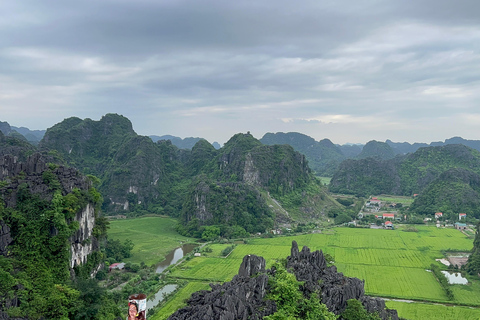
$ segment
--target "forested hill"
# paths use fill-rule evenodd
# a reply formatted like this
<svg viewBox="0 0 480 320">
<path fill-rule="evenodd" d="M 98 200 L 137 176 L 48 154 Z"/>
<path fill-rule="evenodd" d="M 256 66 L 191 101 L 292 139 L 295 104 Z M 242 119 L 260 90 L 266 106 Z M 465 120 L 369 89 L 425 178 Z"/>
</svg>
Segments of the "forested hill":
<svg viewBox="0 0 480 320">
<path fill-rule="evenodd" d="M 444 146 L 454 144 L 461 144 L 480 151 L 480 140 L 469 140 L 458 137 L 447 139 L 443 142 L 442 141 L 429 143 L 415 143 L 411 144 L 407 142 L 400 143 L 389 140 L 382 142 L 373 140 L 364 145 L 337 145 L 328 139 L 317 141 L 311 137 L 300 133 L 292 132 L 287 133 L 279 132 L 275 133 L 267 133 L 259 140 L 266 145 L 283 144 L 291 145 L 297 151 L 305 155 L 309 162 L 310 166 L 317 176 L 333 176 L 342 161 L 348 159 L 365 159 L 371 157 L 381 160 L 387 160 L 393 158 L 397 155 L 403 155 L 416 152 L 420 148 L 432 146 Z"/>
<path fill-rule="evenodd" d="M 346 159 L 340 148 L 333 144 L 330 140 L 326 139 L 317 142 L 312 138 L 304 134 L 292 132 L 288 133 L 266 133 L 260 140 L 263 144 L 272 145 L 286 144 L 292 146 L 297 151 L 305 155 L 309 162 L 309 165 L 316 174 L 322 176 L 331 176 L 335 171 L 341 162 Z"/>
<path fill-rule="evenodd" d="M 189 137 L 182 139 L 182 138 L 170 135 L 156 136 L 158 135 L 150 135 L 149 137 L 155 142 L 157 142 L 163 140 L 170 140 L 172 143 L 174 145 L 180 149 L 192 149 L 198 141 L 203 140 L 202 138 L 196 137 Z M 213 142 L 212 145 L 213 145 L 215 149 L 219 149 L 221 145 L 217 142 Z"/>
<path fill-rule="evenodd" d="M 396 157 L 388 160 L 381 160 L 370 158 L 359 160 L 348 160 L 342 163 L 332 179 L 330 185 L 330 190 L 333 192 L 363 195 L 379 194 L 383 193 L 401 195 L 411 195 L 421 193 L 426 187 L 443 173 L 454 168 L 461 168 L 480 174 L 480 152 L 463 145 L 445 145 L 447 146 L 421 148 L 414 153 Z"/>
<path fill-rule="evenodd" d="M 114 114 L 107 114 L 98 121 L 87 119 L 69 118 L 49 129 L 40 143 L 41 150 L 54 156 L 61 161 L 86 173 L 95 175 L 102 181 L 99 187 L 104 197 L 103 209 L 109 213 L 125 213 L 139 215 L 147 213 L 158 213 L 181 217 L 185 227 L 181 232 L 191 234 L 201 232 L 205 225 L 223 225 L 222 233 L 230 226 L 241 226 L 240 231 L 259 232 L 273 227 L 276 221 L 289 221 L 293 217 L 303 219 L 324 214 L 327 208 L 339 205 L 330 198 L 311 173 L 306 158 L 289 146 L 266 146 L 249 134 L 236 134 L 218 151 L 204 139 L 200 139 L 191 150 L 179 149 L 168 140 L 162 140 L 155 143 L 148 137 L 136 135 L 128 118 Z M 279 207 L 280 202 L 285 208 Z"/>
<path fill-rule="evenodd" d="M 106 221 L 99 216 L 100 195 L 92 185 L 92 180 L 80 174 L 77 170 L 49 163 L 47 158 L 37 152 L 23 161 L 12 155 L 0 155 L 0 319 L 76 319 L 87 319 L 79 316 L 95 308 L 99 308 L 100 302 L 94 307 L 89 299 L 84 299 L 87 289 L 80 284 L 88 281 L 91 288 L 95 290 L 90 277 L 96 274 L 97 268 L 103 260 L 102 254 L 99 249 L 99 244 L 106 236 Z M 105 316 L 111 319 L 115 316 L 109 313 L 110 302 L 102 301 L 105 308 Z"/>
<path fill-rule="evenodd" d="M 411 207 L 411 210 L 421 214 L 431 214 L 434 212 L 440 212 L 448 214 L 451 216 L 460 213 L 465 213 L 476 218 L 480 218 L 480 174 L 463 168 L 453 168 L 444 172 L 424 189 L 415 199 Z"/>
</svg>

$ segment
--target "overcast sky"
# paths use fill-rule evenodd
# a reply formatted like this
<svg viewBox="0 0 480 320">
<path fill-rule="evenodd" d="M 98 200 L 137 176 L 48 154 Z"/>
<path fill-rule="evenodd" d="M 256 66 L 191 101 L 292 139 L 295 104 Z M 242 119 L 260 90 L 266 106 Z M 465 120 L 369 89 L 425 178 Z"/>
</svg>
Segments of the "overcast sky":
<svg viewBox="0 0 480 320">
<path fill-rule="evenodd" d="M 130 119 L 137 133 L 143 135 L 173 135 L 181 137 L 201 137 L 224 144 L 234 133 L 250 131 L 259 140 L 266 132 L 300 132 L 319 140 L 328 138 L 335 143 L 364 143 L 370 140 L 404 142 L 430 142 L 458 136 L 468 139 L 480 139 L 480 0 L 395 0 L 320 0 L 308 1 L 274 0 L 261 1 L 145 0 L 85 0 L 79 1 L 23 0 L 0 2 L 0 121 L 33 129 L 45 129 L 71 116 L 99 120 L 105 113 L 119 113 Z"/>
</svg>

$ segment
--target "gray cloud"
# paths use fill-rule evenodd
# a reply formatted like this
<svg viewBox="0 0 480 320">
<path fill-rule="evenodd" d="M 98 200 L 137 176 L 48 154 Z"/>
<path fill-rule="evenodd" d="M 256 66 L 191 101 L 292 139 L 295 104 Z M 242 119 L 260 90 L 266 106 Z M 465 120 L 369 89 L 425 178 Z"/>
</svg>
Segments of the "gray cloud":
<svg viewBox="0 0 480 320">
<path fill-rule="evenodd" d="M 139 134 L 172 134 L 180 136 L 199 136 L 223 142 L 238 131 L 251 131 L 259 138 L 269 131 L 299 131 L 318 139 L 328 138 L 338 143 L 388 139 L 399 141 L 422 141 L 441 140 L 456 135 L 478 140 L 480 84 L 479 74 L 480 62 L 480 3 L 473 1 L 422 0 L 414 2 L 369 0 L 355 1 L 306 1 L 299 3 L 288 1 L 182 1 L 116 0 L 68 2 L 27 0 L 0 4 L 0 109 L 3 121 L 41 130 L 71 116 L 98 118 L 108 112 L 120 113 L 131 119 Z"/>
</svg>

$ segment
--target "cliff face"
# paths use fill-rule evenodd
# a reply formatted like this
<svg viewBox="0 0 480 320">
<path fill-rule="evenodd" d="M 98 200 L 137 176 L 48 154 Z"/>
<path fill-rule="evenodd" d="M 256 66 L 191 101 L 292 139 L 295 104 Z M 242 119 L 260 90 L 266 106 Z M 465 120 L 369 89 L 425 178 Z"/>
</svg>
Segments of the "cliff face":
<svg viewBox="0 0 480 320">
<path fill-rule="evenodd" d="M 51 201 L 54 193 L 45 173 L 51 173 L 51 176 L 59 183 L 58 187 L 62 195 L 66 195 L 77 189 L 85 191 L 89 189 L 90 184 L 85 177 L 81 175 L 76 169 L 59 166 L 54 166 L 50 168 L 43 156 L 37 153 L 27 158 L 25 162 L 20 162 L 17 157 L 10 155 L 0 157 L 0 179 L 3 183 L 0 187 L 0 195 L 3 199 L 4 204 L 6 208 L 16 208 L 19 191 L 21 186 L 26 187 L 32 194 L 37 195 L 44 200 Z M 77 231 L 69 239 L 71 250 L 70 268 L 86 262 L 88 255 L 98 248 L 98 240 L 92 235 L 95 224 L 95 209 L 93 203 L 88 203 L 76 213 L 74 217 L 70 223 L 74 222 L 78 223 L 79 227 Z M 0 220 L 1 233 L 0 231 L 0 253 L 7 256 L 8 250 L 8 245 L 14 241 L 11 236 L 9 226 Z M 55 235 L 57 231 L 54 229 L 50 231 L 51 235 Z"/>
<path fill-rule="evenodd" d="M 275 270 L 265 270 L 265 260 L 261 257 L 250 255 L 244 257 L 238 273 L 232 281 L 219 285 L 210 285 L 212 290 L 208 291 L 204 290 L 194 293 L 187 302 L 187 307 L 177 310 L 168 320 L 233 319 L 261 319 L 265 316 L 275 313 L 277 309 L 275 302 L 266 299 L 269 289 L 268 281 L 269 275 L 275 274 Z M 287 270 L 291 270 L 295 275 L 298 281 L 304 282 L 300 289 L 306 297 L 321 291 L 321 303 L 325 304 L 329 311 L 339 315 L 346 309 L 348 299 L 355 299 L 360 301 L 368 312 L 377 313 L 381 319 L 399 320 L 396 310 L 386 310 L 384 300 L 364 296 L 364 282 L 356 278 L 345 277 L 342 273 L 338 273 L 335 266 L 328 267 L 322 251 L 310 252 L 310 248 L 306 247 L 299 251 L 297 243 L 293 241 L 290 255 L 287 259 Z"/>
</svg>

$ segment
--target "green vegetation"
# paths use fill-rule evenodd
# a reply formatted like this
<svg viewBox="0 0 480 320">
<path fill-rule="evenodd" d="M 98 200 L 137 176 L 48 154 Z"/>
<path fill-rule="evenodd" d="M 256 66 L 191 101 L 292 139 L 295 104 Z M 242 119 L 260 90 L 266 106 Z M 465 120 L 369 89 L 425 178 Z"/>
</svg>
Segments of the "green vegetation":
<svg viewBox="0 0 480 320">
<path fill-rule="evenodd" d="M 438 178 L 428 185 L 422 193 L 416 198 L 411 207 L 411 210 L 421 214 L 432 215 L 436 212 L 443 212 L 447 218 L 454 220 L 458 220 L 458 213 L 467 213 L 467 217 L 471 217 L 480 218 L 480 175 L 467 169 L 454 168 L 442 173 Z"/>
<path fill-rule="evenodd" d="M 319 293 L 313 294 L 309 297 L 305 297 L 300 290 L 300 282 L 297 281 L 294 274 L 287 272 L 284 266 L 279 263 L 275 263 L 273 267 L 275 271 L 269 279 L 270 290 L 266 298 L 276 302 L 277 310 L 274 314 L 264 317 L 265 320 L 299 319 L 314 320 L 333 320 L 338 319 L 336 315 L 328 311 L 327 307 L 319 301 Z M 354 318 L 345 318 L 348 319 L 356 319 Z"/>
<path fill-rule="evenodd" d="M 437 265 L 433 264 L 431 264 L 431 270 L 445 292 L 448 299 L 450 300 L 454 300 L 454 295 L 450 286 L 448 282 L 448 280 L 443 273 L 441 273 L 440 269 Z"/>
<path fill-rule="evenodd" d="M 363 148 L 361 152 L 357 157 L 359 159 L 363 159 L 371 157 L 380 160 L 386 160 L 394 158 L 395 154 L 392 148 L 388 144 L 384 142 L 380 142 L 373 140 L 367 143 Z"/>
<path fill-rule="evenodd" d="M 308 161 L 310 166 L 316 175 L 331 177 L 342 161 L 346 159 L 346 158 L 342 151 L 328 139 L 324 139 L 318 142 L 306 135 L 299 133 L 292 132 L 288 133 L 266 133 L 260 140 L 263 144 L 270 145 L 290 145 L 297 151 L 305 155 Z"/>
<path fill-rule="evenodd" d="M 365 280 L 365 290 L 368 295 L 381 297 L 475 306 L 480 306 L 480 281 L 474 277 L 469 278 L 470 285 L 447 285 L 455 297 L 451 300 L 432 272 L 427 271 L 433 263 L 437 268 L 445 268 L 434 260 L 444 258 L 444 252 L 467 252 L 472 246 L 472 240 L 457 230 L 423 226 L 415 226 L 418 232 L 404 232 L 404 227 L 394 230 L 362 229 L 358 228 L 335 228 L 326 233 L 279 237 L 250 239 L 247 244 L 239 243 L 227 258 L 220 258 L 220 252 L 230 244 L 210 245 L 213 252 L 184 262 L 172 270 L 169 276 L 173 279 L 180 279 L 190 281 L 204 281 L 220 282 L 229 281 L 237 273 L 243 257 L 249 254 L 263 256 L 267 262 L 267 268 L 271 268 L 275 262 L 289 255 L 292 240 L 296 240 L 301 246 L 305 245 L 314 250 L 320 249 L 335 258 L 335 264 L 339 271 L 350 277 L 356 277 Z M 400 317 L 411 318 L 407 315 L 400 313 Z"/>
<path fill-rule="evenodd" d="M 411 320 L 422 320 L 426 319 L 433 320 L 449 320 L 453 319 L 478 320 L 480 317 L 480 309 L 467 307 L 455 306 L 450 306 L 438 304 L 418 303 L 413 303 L 393 301 L 387 301 L 386 304 L 389 309 L 396 309 L 400 317 Z"/>
<path fill-rule="evenodd" d="M 332 192 L 354 194 L 366 196 L 374 194 L 390 194 L 410 196 L 419 193 L 442 174 L 450 169 L 459 168 L 468 170 L 480 175 L 480 152 L 462 145 L 447 145 L 439 147 L 420 148 L 414 153 L 388 160 L 379 160 L 372 158 L 368 158 L 360 160 L 348 160 L 343 162 L 333 177 L 329 187 Z"/>
<path fill-rule="evenodd" d="M 197 291 L 210 289 L 210 288 L 207 282 L 190 281 L 185 287 L 178 290 L 171 299 L 165 301 L 160 305 L 161 311 L 152 316 L 147 319 L 152 320 L 165 320 L 173 313 L 178 309 L 186 305 L 185 301 L 191 296 L 191 294 Z"/>
<path fill-rule="evenodd" d="M 60 184 L 57 177 L 50 169 L 43 173 L 43 179 L 50 187 L 52 199 L 32 193 L 27 182 L 18 187 L 17 202 L 15 208 L 0 208 L 0 216 L 5 224 L 9 226 L 11 237 L 15 240 L 10 247 L 9 258 L 0 256 L 0 286 L 1 290 L 0 305 L 16 297 L 20 302 L 19 306 L 6 310 L 11 317 L 26 317 L 30 319 L 72 319 L 105 319 L 105 315 L 111 318 L 119 315 L 119 310 L 114 303 L 94 281 L 87 280 L 92 270 L 104 258 L 100 252 L 91 252 L 85 265 L 75 267 L 76 279 L 72 282 L 70 272 L 70 244 L 69 239 L 79 229 L 79 223 L 73 220 L 76 214 L 90 203 L 98 207 L 100 203 L 95 203 L 99 198 L 94 196 L 97 191 L 74 189 L 63 197 L 60 189 Z M 102 240 L 105 236 L 106 222 L 97 216 L 98 222 L 94 229 L 97 239 Z"/>
<path fill-rule="evenodd" d="M 475 236 L 473 244 L 473 248 L 469 257 L 467 265 L 466 264 L 466 269 L 471 275 L 475 275 L 480 274 L 480 223 L 478 224 L 477 224 Z"/>
<path fill-rule="evenodd" d="M 218 151 L 207 141 L 200 139 L 191 150 L 179 150 L 168 140 L 154 143 L 150 138 L 136 135 L 128 118 L 115 114 L 107 114 L 98 121 L 87 119 L 69 118 L 47 130 L 39 146 L 44 152 L 55 153 L 55 159 L 76 167 L 85 174 L 93 174 L 100 179 L 99 189 L 104 196 L 103 211 L 111 215 L 122 214 L 130 218 L 146 215 L 151 213 L 181 218 L 177 231 L 184 235 L 201 238 L 206 226 L 220 227 L 220 236 L 229 238 L 244 237 L 251 233 L 264 232 L 274 227 L 276 214 L 286 212 L 280 206 L 284 206 L 293 217 L 307 220 L 338 204 L 327 196 L 325 188 L 312 174 L 305 157 L 286 145 L 265 146 L 250 134 L 236 134 Z M 274 201 L 280 209 L 271 208 L 266 202 Z M 207 231 L 204 236 L 210 238 L 218 236 Z M 48 182 L 48 173 L 44 178 Z"/>
<path fill-rule="evenodd" d="M 157 264 L 162 261 L 167 254 L 179 246 L 183 243 L 188 243 L 195 242 L 195 239 L 182 236 L 174 231 L 177 223 L 175 219 L 166 217 L 144 217 L 133 219 L 120 219 L 110 221 L 110 227 L 108 231 L 108 236 L 109 240 L 118 240 L 122 243 L 129 240 L 133 243 L 134 249 L 131 256 L 123 260 L 123 262 L 134 262 L 138 263 L 143 262 L 147 265 Z"/>
<path fill-rule="evenodd" d="M 341 315 L 343 320 L 380 320 L 379 316 L 375 314 L 368 313 L 364 307 L 361 303 L 361 302 L 355 299 L 351 299 L 347 301 L 347 307 L 343 313 Z"/>
</svg>

